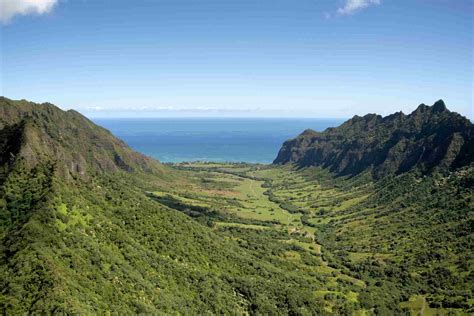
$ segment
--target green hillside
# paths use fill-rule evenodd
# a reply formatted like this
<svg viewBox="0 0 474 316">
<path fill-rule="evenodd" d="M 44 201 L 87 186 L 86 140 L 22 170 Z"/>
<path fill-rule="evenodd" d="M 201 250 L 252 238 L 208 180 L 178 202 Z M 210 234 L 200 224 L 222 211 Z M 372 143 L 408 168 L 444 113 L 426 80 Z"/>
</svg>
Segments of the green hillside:
<svg viewBox="0 0 474 316">
<path fill-rule="evenodd" d="M 105 313 L 168 313 L 177 311 L 190 314 L 203 313 L 301 313 L 312 314 L 322 312 L 322 306 L 313 294 L 322 283 L 311 274 L 300 273 L 291 265 L 281 265 L 270 258 L 263 257 L 239 245 L 238 241 L 218 233 L 211 228 L 150 197 L 149 192 L 196 185 L 179 171 L 174 171 L 132 151 L 108 132 L 74 112 L 64 112 L 49 104 L 39 105 L 23 101 L 13 101 L 3 98 L 1 102 L 2 116 L 2 171 L 0 233 L 0 309 L 5 313 Z"/>
<path fill-rule="evenodd" d="M 381 314 L 419 313 L 422 306 L 425 314 L 466 314 L 473 311 L 473 285 L 472 278 L 474 267 L 472 255 L 474 208 L 474 166 L 465 167 L 453 172 L 428 177 L 416 171 L 374 182 L 369 172 L 352 178 L 337 177 L 324 169 L 314 167 L 303 169 L 292 166 L 274 166 L 199 164 L 182 164 L 178 166 L 205 179 L 234 179 L 237 175 L 242 182 L 254 181 L 253 190 L 238 183 L 220 193 L 228 196 L 226 200 L 220 198 L 219 215 L 202 211 L 201 216 L 211 220 L 216 230 L 245 241 L 240 244 L 264 255 L 275 253 L 273 247 L 294 246 L 289 252 L 279 254 L 287 260 L 304 264 L 309 262 L 323 284 L 314 294 L 323 300 L 324 311 L 331 312 L 343 303 L 349 305 L 344 311 Z M 210 204 L 202 194 L 175 193 L 182 203 L 197 205 Z M 224 186 L 212 180 L 213 186 Z M 271 201 L 272 207 L 263 206 Z M 233 189 L 241 194 L 235 196 Z M 258 196 L 261 187 L 263 194 Z"/>
<path fill-rule="evenodd" d="M 3 314 L 48 313 L 86 314 L 286 314 L 309 315 L 338 314 L 348 315 L 393 314 L 468 314 L 473 312 L 473 274 L 474 170 L 470 148 L 459 150 L 449 167 L 429 168 L 424 164 L 403 172 L 392 172 L 374 177 L 373 167 L 345 177 L 330 167 L 286 163 L 274 165 L 191 163 L 165 165 L 135 152 L 105 129 L 95 125 L 77 112 L 61 110 L 50 104 L 38 104 L 1 98 L 0 103 L 0 308 Z"/>
</svg>

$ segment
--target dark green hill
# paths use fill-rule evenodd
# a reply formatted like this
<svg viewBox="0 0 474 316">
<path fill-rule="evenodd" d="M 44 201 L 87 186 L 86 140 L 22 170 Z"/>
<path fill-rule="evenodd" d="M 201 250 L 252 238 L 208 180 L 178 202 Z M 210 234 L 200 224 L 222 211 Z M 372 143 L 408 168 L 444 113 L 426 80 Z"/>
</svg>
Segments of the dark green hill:
<svg viewBox="0 0 474 316">
<path fill-rule="evenodd" d="M 355 175 L 370 169 L 377 179 L 389 174 L 399 174 L 414 169 L 418 169 L 424 173 L 428 173 L 434 170 L 442 170 L 455 169 L 469 164 L 474 161 L 474 128 L 472 123 L 464 117 L 447 109 L 444 103 L 441 99 L 432 106 L 421 105 L 408 116 L 400 112 L 384 117 L 373 114 L 369 114 L 362 117 L 355 116 L 338 127 L 328 129 L 323 132 L 316 132 L 312 130 L 307 130 L 297 137 L 284 143 L 274 163 L 279 164 L 293 163 L 302 167 L 313 166 L 319 166 L 327 168 L 338 175 Z"/>
</svg>

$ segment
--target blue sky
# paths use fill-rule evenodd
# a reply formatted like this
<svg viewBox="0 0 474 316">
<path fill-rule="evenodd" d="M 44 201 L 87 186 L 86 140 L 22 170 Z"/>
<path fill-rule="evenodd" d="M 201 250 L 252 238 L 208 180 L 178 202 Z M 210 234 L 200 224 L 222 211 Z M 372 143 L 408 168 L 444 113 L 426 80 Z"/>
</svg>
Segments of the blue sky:
<svg viewBox="0 0 474 316">
<path fill-rule="evenodd" d="M 471 0 L 166 0 L 39 0 L 33 5 L 28 0 L 1 0 L 1 94 L 14 99 L 27 99 L 39 102 L 51 102 L 65 109 L 74 108 L 91 117 L 116 116 L 268 116 L 345 117 L 372 112 L 387 114 L 401 110 L 408 113 L 421 103 L 431 104 L 442 97 L 449 108 L 473 119 L 473 9 Z"/>
</svg>

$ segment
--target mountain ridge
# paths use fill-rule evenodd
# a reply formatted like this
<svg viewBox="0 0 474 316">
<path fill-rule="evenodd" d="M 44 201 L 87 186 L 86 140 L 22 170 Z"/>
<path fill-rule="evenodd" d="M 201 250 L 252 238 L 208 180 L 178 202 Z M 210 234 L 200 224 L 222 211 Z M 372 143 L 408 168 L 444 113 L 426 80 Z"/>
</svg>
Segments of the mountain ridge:
<svg viewBox="0 0 474 316">
<path fill-rule="evenodd" d="M 329 128 L 322 132 L 318 132 L 308 129 L 295 138 L 287 141 L 283 144 L 273 164 L 280 164 L 294 163 L 300 167 L 319 166 L 326 168 L 340 176 L 353 176 L 370 169 L 375 178 L 380 178 L 388 174 L 399 174 L 414 169 L 419 169 L 424 173 L 428 173 L 434 170 L 451 170 L 472 163 L 474 155 L 474 128 L 472 123 L 466 118 L 457 113 L 449 111 L 443 101 L 439 100 L 431 106 L 420 104 L 414 111 L 407 115 L 402 112 L 397 112 L 384 117 L 377 114 L 368 114 L 361 117 L 357 115 L 335 128 Z"/>
<path fill-rule="evenodd" d="M 60 174 L 67 178 L 75 177 L 88 178 L 92 173 L 101 172 L 114 172 L 118 170 L 161 173 L 164 168 L 159 162 L 142 154 L 135 152 L 126 144 L 112 135 L 108 130 L 96 125 L 78 112 L 73 110 L 64 111 L 50 103 L 39 104 L 23 100 L 19 101 L 14 101 L 4 97 L 0 97 L 0 130 L 6 130 L 16 129 L 17 138 L 21 139 L 22 146 L 20 151 L 5 153 L 10 157 L 15 159 L 22 158 L 31 166 L 37 165 L 39 157 L 55 160 Z"/>
</svg>

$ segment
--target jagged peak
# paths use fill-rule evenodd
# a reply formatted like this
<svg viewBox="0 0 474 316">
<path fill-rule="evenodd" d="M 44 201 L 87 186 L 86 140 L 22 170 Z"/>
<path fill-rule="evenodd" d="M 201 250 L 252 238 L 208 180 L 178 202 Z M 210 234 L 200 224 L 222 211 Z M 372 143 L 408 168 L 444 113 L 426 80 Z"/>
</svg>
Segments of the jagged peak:
<svg viewBox="0 0 474 316">
<path fill-rule="evenodd" d="M 406 115 L 401 111 L 399 111 L 384 117 L 383 119 L 384 121 L 398 119 L 400 118 L 404 118 Z"/>
<path fill-rule="evenodd" d="M 381 116 L 377 114 L 373 113 L 369 113 L 367 114 L 363 115 L 365 116 L 354 115 L 351 120 L 357 121 L 360 120 L 365 120 L 363 121 L 371 120 L 375 118 L 381 118 Z"/>
<path fill-rule="evenodd" d="M 421 103 L 416 109 L 416 110 L 411 113 L 416 113 L 425 112 L 429 107 L 429 106 L 423 103 Z"/>
<path fill-rule="evenodd" d="M 300 134 L 303 135 L 308 135 L 314 134 L 318 133 L 315 131 L 316 130 L 310 129 L 309 128 L 305 130 Z"/>
<path fill-rule="evenodd" d="M 371 169 L 375 178 L 388 174 L 396 174 L 405 172 L 416 168 L 427 173 L 440 168 L 446 170 L 461 167 L 472 162 L 473 158 L 472 146 L 474 129 L 470 122 L 457 113 L 448 111 L 443 101 L 439 100 L 431 106 L 424 104 L 419 105 L 417 109 L 407 116 L 400 111 L 385 117 L 375 114 L 368 114 L 362 117 L 357 115 L 336 128 L 313 135 L 306 135 L 307 141 L 299 143 L 287 143 L 280 151 L 274 162 L 279 163 L 295 163 L 301 166 L 323 166 L 340 175 L 355 175 L 366 170 Z M 454 145 L 450 145 L 449 137 L 455 137 Z M 422 147 L 428 149 L 423 152 L 418 149 Z"/>
<path fill-rule="evenodd" d="M 441 99 L 439 100 L 433 104 L 432 108 L 433 112 L 442 112 L 447 110 L 446 106 L 443 100 Z"/>
<path fill-rule="evenodd" d="M 357 124 L 370 125 L 379 120 L 383 119 L 381 115 L 371 113 L 363 116 L 355 115 L 350 119 L 342 124 L 343 125 L 350 126 L 354 124 Z"/>
<path fill-rule="evenodd" d="M 442 99 L 441 99 L 437 101 L 431 106 L 427 105 L 423 103 L 418 106 L 416 110 L 411 113 L 411 114 L 415 114 L 432 113 L 439 113 L 443 112 L 448 111 L 447 107 Z"/>
</svg>

